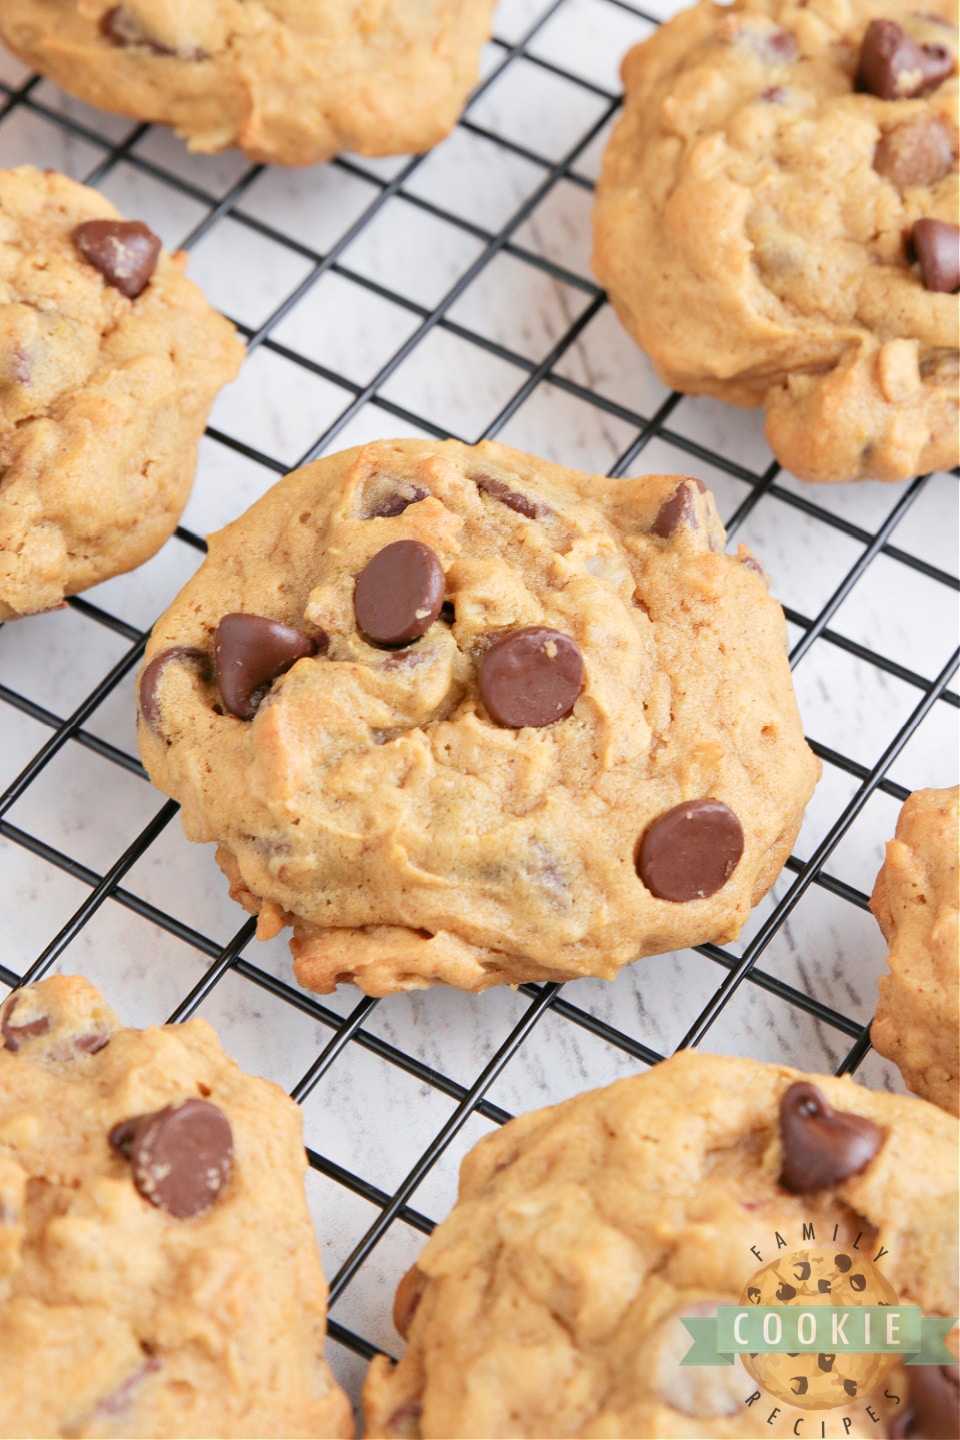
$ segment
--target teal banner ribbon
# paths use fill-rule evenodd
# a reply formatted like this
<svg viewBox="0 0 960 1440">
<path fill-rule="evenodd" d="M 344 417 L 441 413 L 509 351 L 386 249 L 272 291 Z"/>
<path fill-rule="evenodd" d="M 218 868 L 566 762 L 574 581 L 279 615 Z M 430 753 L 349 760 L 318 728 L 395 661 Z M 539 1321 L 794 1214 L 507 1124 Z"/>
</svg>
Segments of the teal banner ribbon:
<svg viewBox="0 0 960 1440">
<path fill-rule="evenodd" d="M 716 1317 L 680 1318 L 695 1343 L 681 1361 L 681 1365 L 732 1365 L 736 1353 L 898 1354 L 907 1365 L 949 1365 L 955 1361 L 943 1339 L 957 1322 L 956 1318 L 923 1317 L 919 1306 L 830 1306 L 719 1306 Z"/>
</svg>

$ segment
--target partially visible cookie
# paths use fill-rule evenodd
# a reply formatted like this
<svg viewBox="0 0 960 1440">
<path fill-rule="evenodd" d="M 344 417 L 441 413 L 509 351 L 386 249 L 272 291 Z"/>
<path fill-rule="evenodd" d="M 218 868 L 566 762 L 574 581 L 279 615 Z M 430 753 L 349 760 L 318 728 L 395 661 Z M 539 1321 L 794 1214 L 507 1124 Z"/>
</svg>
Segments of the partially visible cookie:
<svg viewBox="0 0 960 1440">
<path fill-rule="evenodd" d="M 152 631 L 139 681 L 141 754 L 155 784 L 179 801 L 188 838 L 215 842 L 234 897 L 259 916 L 258 934 L 268 938 L 290 924 L 298 980 L 321 993 L 351 979 L 372 995 L 445 983 L 473 992 L 501 983 L 612 975 L 638 956 L 735 936 L 788 857 L 820 767 L 803 738 L 787 661 L 784 617 L 749 551 L 729 556 L 712 497 L 694 477 L 660 476 L 618 480 L 587 476 L 492 443 L 383 441 L 321 460 L 289 475 L 211 541 L 207 559 Z"/>
<path fill-rule="evenodd" d="M 0 173 L 0 621 L 58 607 L 66 597 L 148 560 L 173 532 L 192 486 L 199 442 L 215 393 L 238 373 L 244 352 L 232 329 L 184 275 L 185 256 L 164 254 L 157 239 L 142 222 L 123 220 L 105 197 L 59 174 L 26 166 Z"/>
<path fill-rule="evenodd" d="M 766 409 L 766 437 L 780 464 L 810 481 L 897 480 L 958 463 L 958 351 L 960 260 L 955 3 L 937 0 L 915 7 L 900 0 L 700 0 L 631 51 L 623 63 L 625 107 L 605 155 L 596 201 L 594 267 L 624 325 L 650 356 L 663 381 L 679 390 Z"/>
<path fill-rule="evenodd" d="M 870 903 L 889 946 L 890 974 L 879 979 L 879 1000 L 870 1035 L 875 1049 L 898 1066 L 909 1089 L 956 1115 L 960 1106 L 960 874 L 960 788 L 915 790 L 906 800 L 899 815 L 894 839 L 887 843 L 885 861 L 877 877 Z"/>
<path fill-rule="evenodd" d="M 251 160 L 308 166 L 343 150 L 375 155 L 423 152 L 451 130 L 477 77 L 480 51 L 488 36 L 494 0 L 254 0 L 5 0 L 0 7 L 0 37 L 28 64 L 84 100 L 103 109 L 172 126 L 193 150 L 211 152 L 238 145 Z"/>
<path fill-rule="evenodd" d="M 868 1091 L 846 1078 L 802 1075 L 785 1067 L 684 1051 L 649 1072 L 513 1120 L 478 1144 L 462 1163 L 457 1206 L 434 1232 L 398 1291 L 394 1318 L 408 1345 L 397 1366 L 377 1356 L 363 1388 L 367 1433 L 371 1440 L 432 1440 L 436 1437 L 589 1437 L 595 1440 L 819 1435 L 875 1436 L 955 1434 L 926 1426 L 939 1371 L 895 1365 L 879 1389 L 861 1390 L 852 1356 L 817 1355 L 760 1357 L 789 1363 L 788 1378 L 810 1362 L 831 1406 L 828 1413 L 763 1393 L 744 1363 L 680 1365 L 693 1343 L 680 1317 L 711 1317 L 719 1306 L 744 1304 L 746 1283 L 765 1265 L 785 1260 L 777 1303 L 792 1304 L 815 1266 L 834 1275 L 829 1291 L 857 1305 L 875 1265 L 877 1287 L 930 1315 L 957 1316 L 957 1128 L 946 1115 L 923 1101 Z M 811 1305 L 825 1303 L 819 1281 Z M 795 1381 L 789 1396 L 808 1392 Z"/>
<path fill-rule="evenodd" d="M 299 1110 L 276 1085 L 241 1073 L 203 1020 L 139 1031 L 123 1028 L 94 988 L 80 977 L 55 977 L 15 992 L 0 1003 L 0 1435 L 10 1437 L 351 1436 L 350 1408 L 323 1361 L 326 1288 L 304 1194 L 305 1159 Z"/>
</svg>

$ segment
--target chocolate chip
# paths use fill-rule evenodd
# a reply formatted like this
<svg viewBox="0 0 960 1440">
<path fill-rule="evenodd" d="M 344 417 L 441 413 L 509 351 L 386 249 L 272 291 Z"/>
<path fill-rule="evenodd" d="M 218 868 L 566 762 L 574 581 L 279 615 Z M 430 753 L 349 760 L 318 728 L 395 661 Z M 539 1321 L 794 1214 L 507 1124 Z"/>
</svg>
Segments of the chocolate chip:
<svg viewBox="0 0 960 1440">
<path fill-rule="evenodd" d="M 153 274 L 161 248 L 161 240 L 140 221 L 91 220 L 77 225 L 72 234 L 74 243 L 84 256 L 103 276 L 107 282 L 131 300 L 140 295 Z"/>
<path fill-rule="evenodd" d="M 175 57 L 190 61 L 198 61 L 208 58 L 207 53 L 199 47 L 178 48 L 170 47 L 150 36 L 137 15 L 123 5 L 117 5 L 107 12 L 100 21 L 100 33 L 112 44 L 121 48 L 136 46 L 147 49 L 157 56 Z"/>
<path fill-rule="evenodd" d="M 21 992 L 15 992 L 6 999 L 0 1010 L 0 1036 L 7 1051 L 14 1053 L 18 1051 L 23 1040 L 47 1033 L 50 1028 L 49 1017 L 43 1016 L 17 1026 L 11 1024 L 11 1017 L 22 997 Z"/>
<path fill-rule="evenodd" d="M 262 698 L 262 690 L 291 667 L 299 659 L 311 656 L 328 645 L 328 637 L 323 633 L 315 640 L 292 627 L 254 614 L 233 612 L 222 617 L 217 627 L 214 645 L 218 686 L 223 704 L 228 713 L 244 720 L 252 719 Z"/>
<path fill-rule="evenodd" d="M 910 1366 L 907 1372 L 908 1395 L 906 1409 L 893 1420 L 889 1433 L 892 1440 L 955 1440 L 960 1433 L 960 1377 L 957 1365 L 947 1366 Z"/>
<path fill-rule="evenodd" d="M 654 820 L 643 835 L 636 859 L 637 873 L 647 888 L 658 898 L 678 902 L 687 902 L 712 895 L 723 887 L 738 864 L 744 848 L 743 828 L 736 814 L 719 800 L 705 798 L 681 803 Z"/>
<path fill-rule="evenodd" d="M 861 1172 L 876 1155 L 884 1141 L 884 1132 L 871 1120 L 855 1114 L 833 1110 L 819 1089 L 808 1081 L 793 1083 L 783 1095 L 780 1105 L 780 1129 L 784 1153 L 780 1185 L 792 1193 L 803 1194 L 834 1188 L 844 1180 Z"/>
<path fill-rule="evenodd" d="M 840 1253 L 834 1256 L 834 1262 L 837 1269 L 842 1273 L 848 1272 L 852 1267 L 853 1262 L 850 1256 L 844 1253 Z"/>
<path fill-rule="evenodd" d="M 954 154 L 952 133 L 946 122 L 938 117 L 919 115 L 912 117 L 884 132 L 877 144 L 873 159 L 873 169 L 901 191 L 916 186 L 931 187 L 948 174 L 953 164 Z"/>
<path fill-rule="evenodd" d="M 960 289 L 960 226 L 939 220 L 924 218 L 914 224 L 911 236 L 912 246 L 918 260 L 922 282 L 926 290 L 937 293 L 953 293 Z"/>
<path fill-rule="evenodd" d="M 669 538 L 679 526 L 685 525 L 693 529 L 699 529 L 699 519 L 697 509 L 697 494 L 706 493 L 706 487 L 697 477 L 688 477 L 680 482 L 670 497 L 661 505 L 652 527 L 652 532 L 663 538 Z"/>
<path fill-rule="evenodd" d="M 386 493 L 376 501 L 364 518 L 392 518 L 402 513 L 411 505 L 428 497 L 429 492 L 419 486 L 411 484 L 407 488 L 407 492 L 403 493 L 396 491 Z"/>
<path fill-rule="evenodd" d="M 575 641 L 561 632 L 545 627 L 526 627 L 501 636 L 492 644 L 482 657 L 478 677 L 480 696 L 491 718 L 500 726 L 514 728 L 547 726 L 570 714 L 582 687 L 584 672 L 583 657 Z"/>
<path fill-rule="evenodd" d="M 934 87 L 953 72 L 953 55 L 946 46 L 919 44 L 895 21 L 888 19 L 875 19 L 868 25 L 862 42 L 855 87 L 884 100 L 910 99 Z"/>
<path fill-rule="evenodd" d="M 485 473 L 474 477 L 475 483 L 479 491 L 497 500 L 510 509 L 528 518 L 535 519 L 544 512 L 544 508 L 524 495 L 511 489 L 502 481 Z"/>
<path fill-rule="evenodd" d="M 354 597 L 354 608 L 358 625 L 365 638 L 374 645 L 392 647 L 408 644 L 423 635 L 440 613 L 444 597 L 444 574 L 439 558 L 429 546 L 416 540 L 400 540 L 387 546 L 375 554 L 357 578 Z"/>
<path fill-rule="evenodd" d="M 396 1329 L 403 1339 L 407 1339 L 413 1318 L 427 1284 L 427 1276 L 414 1264 L 403 1276 L 398 1286 L 393 1303 L 393 1321 Z"/>
<path fill-rule="evenodd" d="M 83 1053 L 92 1055 L 98 1053 L 110 1043 L 110 1036 L 108 1032 L 100 1030 L 80 1035 L 74 1038 L 73 1042 L 74 1048 Z"/>
<path fill-rule="evenodd" d="M 139 700 L 141 716 L 146 724 L 157 733 L 161 733 L 161 707 L 158 692 L 159 681 L 167 665 L 174 661 L 200 661 L 205 667 L 208 663 L 208 657 L 205 652 L 195 647 L 177 646 L 163 650 L 152 659 L 143 671 L 139 685 Z"/>
<path fill-rule="evenodd" d="M 233 1156 L 233 1139 L 229 1120 L 216 1106 L 205 1100 L 191 1098 L 152 1113 L 130 1118 L 114 1126 L 109 1135 L 109 1143 L 117 1153 L 130 1160 L 134 1184 L 141 1195 L 155 1206 L 178 1218 L 187 1218 L 204 1210 L 215 1200 L 230 1176 Z"/>
</svg>

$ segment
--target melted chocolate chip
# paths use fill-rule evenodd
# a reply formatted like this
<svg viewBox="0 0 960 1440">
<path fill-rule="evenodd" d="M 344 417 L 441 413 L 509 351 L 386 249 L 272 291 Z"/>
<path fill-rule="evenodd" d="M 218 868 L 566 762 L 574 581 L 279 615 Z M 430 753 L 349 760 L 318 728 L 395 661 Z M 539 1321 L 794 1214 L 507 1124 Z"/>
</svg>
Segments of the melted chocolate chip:
<svg viewBox="0 0 960 1440">
<path fill-rule="evenodd" d="M 428 497 L 429 492 L 421 487 L 412 484 L 408 487 L 408 493 L 392 492 L 386 494 L 379 499 L 368 512 L 365 518 L 392 518 L 402 513 L 411 505 Z"/>
<path fill-rule="evenodd" d="M 708 798 L 688 801 L 674 807 L 653 821 L 642 837 L 636 860 L 637 873 L 647 889 L 658 898 L 676 902 L 687 902 L 710 896 L 723 887 L 738 864 L 744 848 L 743 828 L 736 814 L 720 801 Z"/>
<path fill-rule="evenodd" d="M 509 488 L 503 481 L 484 473 L 474 477 L 478 491 L 496 500 L 512 510 L 528 518 L 535 519 L 543 513 L 545 509 L 524 495 Z"/>
<path fill-rule="evenodd" d="M 222 617 L 217 627 L 214 645 L 218 685 L 221 698 L 227 712 L 243 720 L 253 719 L 262 698 L 261 691 L 300 659 L 314 655 L 329 644 L 325 634 L 316 640 L 289 626 L 254 614 L 234 612 Z"/>
<path fill-rule="evenodd" d="M 396 1329 L 403 1339 L 407 1340 L 410 1326 L 427 1284 L 427 1276 L 415 1264 L 403 1276 L 398 1286 L 393 1303 L 393 1321 Z"/>
<path fill-rule="evenodd" d="M 156 56 L 175 57 L 194 62 L 208 58 L 207 53 L 199 47 L 174 48 L 166 45 L 148 34 L 138 16 L 125 6 L 117 5 L 107 12 L 100 21 L 100 33 L 112 44 L 121 48 L 136 46 L 147 49 Z"/>
<path fill-rule="evenodd" d="M 748 553 L 739 557 L 740 563 L 746 568 L 758 574 L 761 578 L 765 578 L 765 573 L 761 564 L 755 557 Z"/>
<path fill-rule="evenodd" d="M 161 723 L 162 713 L 158 690 L 160 679 L 167 665 L 175 661 L 183 662 L 188 661 L 201 662 L 206 668 L 208 657 L 205 652 L 195 647 L 177 646 L 163 650 L 151 660 L 142 673 L 139 684 L 139 700 L 141 716 L 146 724 L 157 733 L 161 733 Z"/>
<path fill-rule="evenodd" d="M 160 239 L 142 222 L 104 220 L 85 221 L 74 229 L 72 236 L 74 243 L 84 256 L 101 274 L 108 283 L 129 299 L 135 299 L 144 289 L 154 272 L 161 248 Z"/>
<path fill-rule="evenodd" d="M 98 1053 L 110 1043 L 110 1036 L 108 1032 L 102 1030 L 98 1030 L 75 1037 L 73 1041 L 74 1048 L 83 1053 L 92 1055 Z"/>
<path fill-rule="evenodd" d="M 784 1154 L 780 1186 L 793 1193 L 804 1194 L 832 1188 L 865 1169 L 884 1143 L 884 1132 L 872 1121 L 856 1114 L 834 1111 L 818 1088 L 808 1081 L 793 1083 L 783 1095 L 780 1105 L 780 1128 Z"/>
<path fill-rule="evenodd" d="M 761 92 L 760 99 L 763 103 L 772 104 L 781 104 L 787 99 L 787 91 L 785 87 L 781 86 L 773 86 L 767 88 Z"/>
<path fill-rule="evenodd" d="M 911 187 L 928 187 L 935 184 L 950 172 L 954 157 L 952 132 L 945 121 L 939 117 L 921 115 L 910 117 L 882 134 L 874 152 L 873 169 L 901 191 Z"/>
<path fill-rule="evenodd" d="M 692 529 L 699 529 L 699 519 L 697 509 L 697 494 L 706 493 L 706 487 L 697 477 L 688 477 L 681 481 L 672 494 L 660 507 L 652 527 L 653 532 L 662 538 L 669 538 L 682 524 Z"/>
<path fill-rule="evenodd" d="M 957 1365 L 947 1366 L 910 1366 L 907 1371 L 908 1394 L 906 1408 L 893 1420 L 889 1433 L 892 1440 L 955 1440 L 960 1434 L 960 1382 Z"/>
<path fill-rule="evenodd" d="M 444 597 L 444 574 L 439 558 L 429 546 L 416 540 L 401 540 L 388 545 L 373 556 L 356 580 L 354 607 L 358 625 L 365 638 L 374 645 L 388 647 L 405 645 L 421 637 L 440 614 Z"/>
<path fill-rule="evenodd" d="M 117 1153 L 131 1162 L 134 1183 L 139 1193 L 153 1205 L 178 1218 L 186 1218 L 199 1213 L 214 1201 L 229 1178 L 232 1169 L 233 1143 L 231 1127 L 226 1117 L 216 1106 L 205 1100 L 191 1098 L 152 1113 L 130 1118 L 115 1125 L 109 1133 L 109 1143 Z"/>
<path fill-rule="evenodd" d="M 560 632 L 544 627 L 527 627 L 500 636 L 482 656 L 478 678 L 481 700 L 495 723 L 506 728 L 545 727 L 570 714 L 582 688 L 584 672 L 583 656 L 574 640 Z"/>
<path fill-rule="evenodd" d="M 11 1024 L 11 1017 L 21 998 L 21 992 L 15 992 L 6 999 L 0 1010 L 0 1034 L 5 1050 L 16 1054 L 24 1040 L 47 1033 L 50 1028 L 49 1017 L 41 1016 L 34 1020 L 18 1025 Z"/>
<path fill-rule="evenodd" d="M 960 289 L 960 226 L 939 220 L 924 218 L 914 224 L 911 236 L 911 243 L 919 265 L 922 282 L 927 291 L 939 293 L 953 293 Z"/>
<path fill-rule="evenodd" d="M 884 100 L 898 100 L 912 98 L 936 86 L 952 73 L 953 57 L 947 46 L 919 44 L 895 21 L 888 19 L 877 19 L 870 22 L 863 37 L 855 87 Z"/>
</svg>

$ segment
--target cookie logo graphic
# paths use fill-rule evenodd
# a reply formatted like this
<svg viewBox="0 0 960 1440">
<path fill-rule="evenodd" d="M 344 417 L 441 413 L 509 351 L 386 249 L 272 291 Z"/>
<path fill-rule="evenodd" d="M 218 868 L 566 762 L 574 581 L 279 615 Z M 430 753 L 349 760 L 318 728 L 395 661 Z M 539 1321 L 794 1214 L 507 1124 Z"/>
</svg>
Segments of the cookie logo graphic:
<svg viewBox="0 0 960 1440">
<path fill-rule="evenodd" d="M 757 1244 L 749 1248 L 760 1265 L 745 1282 L 736 1305 L 719 1304 L 709 1313 L 688 1313 L 678 1318 L 694 1343 L 679 1362 L 683 1366 L 744 1366 L 754 1388 L 742 1398 L 745 1411 L 762 1410 L 773 1435 L 794 1435 L 803 1440 L 836 1440 L 851 1435 L 853 1425 L 870 1426 L 855 1433 L 877 1433 L 871 1428 L 890 1420 L 902 1402 L 894 1367 L 951 1367 L 955 1358 L 943 1341 L 956 1324 L 956 1317 L 924 1316 L 919 1306 L 900 1302 L 892 1283 L 877 1266 L 889 1252 L 875 1236 L 876 1251 L 868 1257 L 861 1245 L 864 1231 L 841 1237 L 839 1222 L 819 1243 L 812 1220 L 802 1222 L 801 1249 L 793 1249 L 788 1238 L 774 1230 L 775 1259 L 768 1260 Z"/>
<path fill-rule="evenodd" d="M 826 1335 L 813 1311 L 837 1307 L 896 1307 L 898 1298 L 889 1282 L 869 1260 L 842 1250 L 828 1247 L 802 1250 L 780 1258 L 762 1267 L 746 1282 L 740 1297 L 741 1305 L 795 1308 L 799 1342 L 809 1341 L 819 1331 L 832 1347 L 833 1326 Z M 745 1353 L 740 1357 L 745 1369 L 766 1392 L 782 1401 L 802 1409 L 821 1410 L 847 1406 L 877 1389 L 898 1360 L 897 1353 L 845 1353 L 837 1348 L 820 1351 Z M 779 1327 L 769 1322 L 766 1333 L 772 1337 Z M 851 1327 L 841 1325 L 837 1342 Z"/>
</svg>

